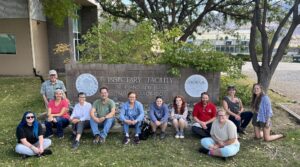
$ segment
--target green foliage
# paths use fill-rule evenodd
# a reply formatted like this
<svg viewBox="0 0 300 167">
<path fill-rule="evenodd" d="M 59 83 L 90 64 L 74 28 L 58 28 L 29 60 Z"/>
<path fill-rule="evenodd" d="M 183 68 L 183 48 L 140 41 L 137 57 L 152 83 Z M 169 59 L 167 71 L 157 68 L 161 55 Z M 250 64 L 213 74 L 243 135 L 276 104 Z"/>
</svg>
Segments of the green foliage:
<svg viewBox="0 0 300 167">
<path fill-rule="evenodd" d="M 68 17 L 75 18 L 77 17 L 76 12 L 79 8 L 79 6 L 74 3 L 74 0 L 43 0 L 40 2 L 42 2 L 44 13 L 47 17 L 53 20 L 54 24 L 60 27 L 62 27 L 66 18 Z"/>
<path fill-rule="evenodd" d="M 237 91 L 236 92 L 236 96 L 241 99 L 241 100 L 245 106 L 249 106 L 251 102 L 252 94 L 252 85 L 249 83 L 243 83 L 238 79 L 234 79 L 230 77 L 226 76 L 222 76 L 221 78 L 220 93 L 220 97 L 219 101 L 222 102 L 223 97 L 227 95 L 227 88 L 229 85 L 233 85 L 235 86 Z"/>
<path fill-rule="evenodd" d="M 78 46 L 79 51 L 81 52 L 83 57 L 80 61 L 83 63 L 98 62 L 110 64 L 117 64 L 121 63 L 134 64 L 151 64 L 155 63 L 158 56 L 151 51 L 153 35 L 153 31 L 152 27 L 149 22 L 144 22 L 135 27 L 130 30 L 124 30 L 120 28 L 113 28 L 114 26 L 111 21 L 107 21 L 100 25 L 94 26 L 87 34 L 83 35 L 83 39 L 84 43 Z"/>
<path fill-rule="evenodd" d="M 193 68 L 199 71 L 206 72 L 227 72 L 232 76 L 240 76 L 242 61 L 231 56 L 220 52 L 215 51 L 211 44 L 207 42 L 200 46 L 196 46 L 179 40 L 177 39 L 183 34 L 179 27 L 174 28 L 165 32 L 156 32 L 150 22 L 144 22 L 128 30 L 115 28 L 110 20 L 99 25 L 95 26 L 85 35 L 83 35 L 83 43 L 76 48 L 80 51 L 83 58 L 79 61 L 83 63 L 92 63 L 90 62 L 113 64 L 165 64 L 170 65 L 169 73 L 180 77 L 180 68 Z"/>
</svg>

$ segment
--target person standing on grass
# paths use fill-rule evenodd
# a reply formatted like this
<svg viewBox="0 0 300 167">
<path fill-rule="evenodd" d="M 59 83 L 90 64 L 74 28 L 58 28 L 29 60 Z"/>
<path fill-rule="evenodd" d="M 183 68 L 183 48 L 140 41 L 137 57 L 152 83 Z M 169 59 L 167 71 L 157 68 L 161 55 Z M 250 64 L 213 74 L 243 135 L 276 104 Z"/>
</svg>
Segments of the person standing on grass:
<svg viewBox="0 0 300 167">
<path fill-rule="evenodd" d="M 86 94 L 82 92 L 81 91 L 78 95 L 78 99 L 79 103 L 76 104 L 74 108 L 70 118 L 70 122 L 72 123 L 72 127 L 73 131 L 72 135 L 74 138 L 74 140 L 72 146 L 73 149 L 77 149 L 78 148 L 80 139 L 84 129 L 90 127 L 90 112 L 92 108 L 92 106 L 90 103 L 86 102 Z"/>
<path fill-rule="evenodd" d="M 188 108 L 187 108 L 185 100 L 183 96 L 175 96 L 175 98 L 173 100 L 173 106 L 171 110 L 171 117 L 172 123 L 176 131 L 175 138 L 184 138 L 184 129 L 187 125 L 187 122 Z"/>
<path fill-rule="evenodd" d="M 283 137 L 283 135 L 281 134 L 272 135 L 270 134 L 271 128 L 271 118 L 273 114 L 271 103 L 269 97 L 264 93 L 261 85 L 257 83 L 253 85 L 253 91 L 252 89 L 253 94 L 252 96 L 251 107 L 253 112 L 253 116 L 252 123 L 254 127 L 255 138 L 258 139 L 262 138 L 262 136 L 265 141 L 272 141 Z"/>
<path fill-rule="evenodd" d="M 247 126 L 250 122 L 253 115 L 253 113 L 252 112 L 244 111 L 244 108 L 242 102 L 239 98 L 235 96 L 236 92 L 236 88 L 233 86 L 228 86 L 227 91 L 228 95 L 223 98 L 223 103 L 222 101 L 223 107 L 223 108 L 227 113 L 229 116 L 229 120 L 231 120 L 237 127 L 237 132 L 241 134 L 245 134 L 245 130 Z"/>
<path fill-rule="evenodd" d="M 123 128 L 125 136 L 123 142 L 123 144 L 129 144 L 130 140 L 129 133 L 129 127 L 134 127 L 135 129 L 134 143 L 136 144 L 140 144 L 139 135 L 141 132 L 141 124 L 144 118 L 144 111 L 142 103 L 136 100 L 137 96 L 138 95 L 134 92 L 129 92 L 128 95 L 128 101 L 123 104 L 121 108 L 120 115 L 120 120 L 121 120 L 123 124 Z"/>
<path fill-rule="evenodd" d="M 201 101 L 197 103 L 194 107 L 193 113 L 193 117 L 195 122 L 192 127 L 192 131 L 193 133 L 201 138 L 210 136 L 210 131 L 212 123 L 216 118 L 216 107 L 213 103 L 209 101 L 209 96 L 207 92 L 203 92 L 201 95 Z"/>
<path fill-rule="evenodd" d="M 60 139 L 64 138 L 64 134 L 63 129 L 69 125 L 69 120 L 70 116 L 68 110 L 69 105 L 69 101 L 65 98 L 63 96 L 64 93 L 63 90 L 59 89 L 58 88 L 55 92 L 55 99 L 50 101 L 48 105 L 48 117 L 46 121 L 45 122 L 46 130 L 45 134 L 45 138 L 50 137 L 54 134 L 53 133 L 52 127 L 54 127 L 57 129 L 56 133 L 59 139 Z"/>
<path fill-rule="evenodd" d="M 91 119 L 90 120 L 90 124 L 94 138 L 93 143 L 96 144 L 103 144 L 111 128 L 114 124 L 115 118 L 114 118 L 116 111 L 116 106 L 114 101 L 108 98 L 109 94 L 108 89 L 107 87 L 101 87 L 100 90 L 100 99 L 97 99 L 93 104 L 92 110 L 90 112 Z M 99 128 L 103 128 L 100 132 Z"/>
<path fill-rule="evenodd" d="M 40 123 L 38 121 L 34 113 L 29 111 L 24 113 L 21 121 L 17 127 L 16 134 L 18 143 L 16 146 L 15 151 L 20 154 L 21 154 L 23 159 L 24 158 L 35 155 L 40 156 L 49 154 L 53 154 L 51 150 L 46 150 L 51 144 L 51 140 L 49 139 L 44 139 L 42 132 L 42 127 Z"/>
<path fill-rule="evenodd" d="M 168 106 L 164 103 L 163 104 L 163 99 L 161 96 L 157 96 L 155 102 L 153 102 L 150 106 L 149 116 L 151 121 L 150 122 L 154 138 L 156 138 L 157 134 L 156 133 L 157 128 L 161 128 L 160 139 L 164 139 L 166 135 L 165 131 L 167 127 L 169 112 Z"/>
<path fill-rule="evenodd" d="M 48 109 L 48 103 L 55 98 L 55 91 L 56 89 L 60 89 L 63 90 L 64 94 L 63 93 L 64 98 L 66 98 L 65 91 L 66 93 L 66 89 L 64 84 L 63 81 L 57 79 L 58 77 L 57 72 L 54 70 L 50 70 L 49 73 L 49 80 L 47 80 L 41 85 L 41 89 L 40 92 L 43 97 L 44 103 L 47 109 Z"/>
<path fill-rule="evenodd" d="M 237 129 L 235 125 L 232 121 L 228 120 L 228 116 L 227 116 L 225 111 L 221 110 L 216 114 L 218 115 L 216 120 L 212 123 L 212 127 L 210 133 L 211 137 L 206 137 L 201 139 L 201 142 L 200 142 L 202 146 L 199 150 L 199 152 L 207 154 L 207 153 L 212 156 L 223 157 L 228 157 L 236 155 L 238 153 L 240 146 L 240 144 L 237 138 L 238 137 L 237 133 Z"/>
</svg>

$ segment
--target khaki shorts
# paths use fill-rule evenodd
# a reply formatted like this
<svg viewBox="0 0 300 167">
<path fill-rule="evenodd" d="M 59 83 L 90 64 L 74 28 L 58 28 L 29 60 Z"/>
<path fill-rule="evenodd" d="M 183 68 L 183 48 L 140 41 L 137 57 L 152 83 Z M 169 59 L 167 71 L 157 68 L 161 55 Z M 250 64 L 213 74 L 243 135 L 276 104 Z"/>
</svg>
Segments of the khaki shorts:
<svg viewBox="0 0 300 167">
<path fill-rule="evenodd" d="M 253 113 L 252 124 L 253 126 L 261 128 L 271 127 L 271 120 L 268 122 L 263 122 L 257 121 L 257 116 L 258 114 L 257 113 Z"/>
</svg>

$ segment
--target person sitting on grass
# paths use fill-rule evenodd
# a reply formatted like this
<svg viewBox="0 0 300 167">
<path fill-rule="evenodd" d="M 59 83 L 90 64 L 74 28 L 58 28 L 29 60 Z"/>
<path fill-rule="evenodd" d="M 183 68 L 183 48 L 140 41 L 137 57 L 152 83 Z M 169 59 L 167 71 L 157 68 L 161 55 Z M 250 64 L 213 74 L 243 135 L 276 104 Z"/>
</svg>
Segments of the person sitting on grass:
<svg viewBox="0 0 300 167">
<path fill-rule="evenodd" d="M 228 95 L 223 98 L 223 102 L 222 102 L 224 110 L 226 111 L 229 116 L 229 120 L 231 120 L 237 127 L 237 132 L 241 134 L 246 134 L 245 131 L 245 130 L 247 126 L 250 122 L 253 115 L 253 113 L 249 111 L 244 111 L 244 108 L 241 100 L 235 95 L 236 93 L 236 88 L 233 86 L 228 86 L 227 91 Z"/>
<path fill-rule="evenodd" d="M 150 123 L 152 130 L 154 139 L 157 136 L 156 131 L 159 126 L 160 130 L 161 128 L 160 139 L 164 139 L 166 135 L 165 132 L 167 126 L 169 111 L 168 107 L 164 102 L 163 104 L 163 99 L 161 96 L 157 96 L 156 99 L 156 101 L 151 104 L 150 103 L 150 107 L 149 116 L 151 121 Z"/>
<path fill-rule="evenodd" d="M 52 154 L 52 150 L 46 150 L 51 144 L 51 140 L 49 139 L 44 139 L 42 132 L 42 127 L 40 123 L 38 121 L 34 113 L 29 111 L 24 113 L 21 121 L 17 127 L 16 131 L 16 135 L 18 143 L 16 146 L 15 151 L 23 156 L 21 157 L 24 158 L 31 156 L 37 155 L 38 157 L 43 155 Z"/>
<path fill-rule="evenodd" d="M 192 114 L 195 122 L 192 127 L 192 132 L 197 136 L 201 138 L 210 136 L 210 131 L 212 123 L 216 118 L 216 107 L 213 103 L 209 101 L 209 96 L 207 92 L 203 92 L 202 94 L 201 92 L 201 101 L 197 103 L 194 107 L 193 112 Z"/>
<path fill-rule="evenodd" d="M 207 154 L 207 153 L 212 156 L 223 157 L 228 157 L 236 155 L 238 153 L 240 146 L 240 144 L 237 138 L 238 137 L 237 133 L 237 129 L 235 125 L 232 121 L 228 120 L 228 116 L 227 116 L 225 111 L 221 110 L 217 113 L 218 117 L 217 120 L 214 121 L 212 125 L 210 133 L 211 137 L 206 137 L 201 139 L 201 143 L 202 147 L 199 150 L 199 152 Z"/>
<path fill-rule="evenodd" d="M 71 115 L 70 120 L 70 121 L 72 124 L 73 133 L 72 134 L 73 142 L 72 147 L 73 149 L 77 149 L 78 148 L 80 139 L 83 132 L 84 128 L 89 128 L 90 126 L 90 112 L 92 108 L 92 106 L 90 103 L 86 102 L 86 94 L 82 92 L 81 91 L 78 95 L 78 97 L 79 103 L 76 104 Z"/>
<path fill-rule="evenodd" d="M 273 114 L 272 108 L 270 100 L 268 96 L 264 94 L 262 87 L 260 84 L 254 84 L 253 87 L 253 92 L 251 106 L 254 114 L 253 115 L 252 123 L 254 127 L 255 138 L 258 139 L 262 138 L 262 136 L 265 141 L 271 141 L 284 137 L 284 135 L 280 134 L 271 135 L 270 133 L 271 129 L 271 118 Z"/>
<path fill-rule="evenodd" d="M 171 119 L 174 127 L 176 131 L 175 138 L 184 138 L 184 129 L 187 125 L 187 121 L 188 109 L 186 105 L 186 103 L 184 97 L 180 96 L 175 96 L 174 100 L 173 101 L 173 106 L 171 110 Z"/>
<path fill-rule="evenodd" d="M 114 125 L 116 108 L 115 102 L 108 97 L 109 95 L 108 88 L 106 87 L 101 87 L 99 91 L 100 93 L 100 99 L 95 100 L 93 104 L 92 110 L 90 112 L 91 119 L 90 120 L 90 124 L 94 138 L 93 143 L 96 144 L 104 144 L 108 134 L 110 130 Z M 100 132 L 99 128 L 103 128 Z"/>
<path fill-rule="evenodd" d="M 141 132 L 141 124 L 144 118 L 144 111 L 142 103 L 136 100 L 137 96 L 138 95 L 134 92 L 129 92 L 128 94 L 128 98 L 129 100 L 122 105 L 120 113 L 120 120 L 123 124 L 123 128 L 125 136 L 123 142 L 123 144 L 129 144 L 130 140 L 129 133 L 129 127 L 134 127 L 135 129 L 134 143 L 136 144 L 140 144 L 139 135 Z"/>
<path fill-rule="evenodd" d="M 70 116 L 68 110 L 69 105 L 69 101 L 65 98 L 63 98 L 63 94 L 64 94 L 63 90 L 59 89 L 58 88 L 55 92 L 55 99 L 50 101 L 48 105 L 48 117 L 46 121 L 45 122 L 46 130 L 45 134 L 45 138 L 50 137 L 54 134 L 53 133 L 52 127 L 56 127 L 57 130 L 56 133 L 59 139 L 62 139 L 64 136 L 63 128 L 67 127 L 69 124 L 69 120 Z"/>
</svg>

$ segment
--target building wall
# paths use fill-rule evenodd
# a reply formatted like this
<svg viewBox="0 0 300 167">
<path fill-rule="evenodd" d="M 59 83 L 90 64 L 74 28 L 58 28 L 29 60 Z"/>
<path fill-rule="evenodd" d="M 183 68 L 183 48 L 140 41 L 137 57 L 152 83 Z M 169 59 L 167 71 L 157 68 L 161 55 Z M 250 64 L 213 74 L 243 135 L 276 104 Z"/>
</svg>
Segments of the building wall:
<svg viewBox="0 0 300 167">
<path fill-rule="evenodd" d="M 34 59 L 36 71 L 40 74 L 44 75 L 48 74 L 49 68 L 48 46 L 47 27 L 46 22 L 35 20 L 31 20 L 32 33 L 33 43 L 33 50 L 35 54 L 34 55 L 35 61 Z"/>
<path fill-rule="evenodd" d="M 65 72 L 64 67 L 65 69 L 64 60 L 71 57 L 69 52 L 64 54 L 65 55 L 55 55 L 53 51 L 54 47 L 55 49 L 56 44 L 60 43 L 71 44 L 72 40 L 70 40 L 70 35 L 69 30 L 71 25 L 72 27 L 72 24 L 69 24 L 69 19 L 65 20 L 64 25 L 61 27 L 56 27 L 52 21 L 48 19 L 47 20 L 47 26 L 48 46 L 48 56 L 50 65 L 50 69 L 55 69 L 59 72 Z"/>
<path fill-rule="evenodd" d="M 0 54 L 0 75 L 32 75 L 33 62 L 32 55 L 30 36 L 30 32 L 29 19 L 23 18 L 17 18 L 13 19 L 0 19 L 0 33 L 5 33 L 15 35 L 16 41 L 16 53 L 15 55 L 7 54 L 9 55 L 4 54 Z"/>
<path fill-rule="evenodd" d="M 81 9 L 80 13 L 81 19 L 81 28 L 82 32 L 80 33 L 85 34 L 95 23 L 96 25 L 98 17 L 97 14 L 97 10 L 98 10 L 96 6 L 83 6 Z"/>
</svg>

